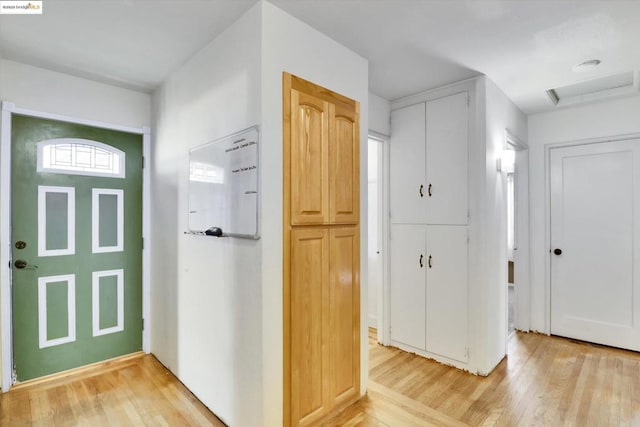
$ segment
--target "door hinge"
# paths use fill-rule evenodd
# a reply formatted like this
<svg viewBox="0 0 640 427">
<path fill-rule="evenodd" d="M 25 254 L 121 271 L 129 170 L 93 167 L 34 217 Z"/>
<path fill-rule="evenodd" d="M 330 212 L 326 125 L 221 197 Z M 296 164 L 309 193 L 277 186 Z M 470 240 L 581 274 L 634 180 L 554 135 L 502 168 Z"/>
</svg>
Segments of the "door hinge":
<svg viewBox="0 0 640 427">
<path fill-rule="evenodd" d="M 142 249 L 144 250 L 144 237 L 142 237 L 141 240 Z"/>
<path fill-rule="evenodd" d="M 142 329 L 144 332 L 145 326 L 145 322 L 143 317 L 142 322 Z"/>
<path fill-rule="evenodd" d="M 470 96 L 468 93 L 467 98 L 467 107 L 471 106 L 470 105 Z"/>
<path fill-rule="evenodd" d="M 145 158 L 143 155 L 141 159 L 142 169 L 146 168 L 145 167 Z"/>
<path fill-rule="evenodd" d="M 470 357 L 470 351 L 469 347 L 466 347 L 465 350 L 465 355 L 468 360 Z"/>
</svg>

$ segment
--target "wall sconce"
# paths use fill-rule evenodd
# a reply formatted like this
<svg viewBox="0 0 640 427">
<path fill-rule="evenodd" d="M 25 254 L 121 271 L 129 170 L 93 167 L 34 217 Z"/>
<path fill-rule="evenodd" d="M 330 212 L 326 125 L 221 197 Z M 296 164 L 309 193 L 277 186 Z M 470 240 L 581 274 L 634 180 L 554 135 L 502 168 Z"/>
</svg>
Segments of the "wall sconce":
<svg viewBox="0 0 640 427">
<path fill-rule="evenodd" d="M 515 150 L 511 149 L 505 149 L 497 159 L 496 164 L 497 172 L 513 173 L 515 169 Z"/>
</svg>

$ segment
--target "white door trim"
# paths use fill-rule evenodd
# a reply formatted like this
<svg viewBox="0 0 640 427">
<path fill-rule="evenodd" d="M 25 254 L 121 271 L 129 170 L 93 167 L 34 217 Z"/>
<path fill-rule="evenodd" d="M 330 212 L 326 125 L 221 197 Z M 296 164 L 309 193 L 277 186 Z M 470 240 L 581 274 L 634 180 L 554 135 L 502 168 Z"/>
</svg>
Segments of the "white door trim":
<svg viewBox="0 0 640 427">
<path fill-rule="evenodd" d="M 621 141 L 640 138 L 640 133 L 634 133 L 576 140 L 545 144 L 544 146 L 545 188 L 545 245 L 543 249 L 545 251 L 544 298 L 544 315 L 545 323 L 543 332 L 549 336 L 551 332 L 551 234 L 551 184 L 550 149 L 608 142 Z"/>
<path fill-rule="evenodd" d="M 390 326 L 389 321 L 390 317 L 389 258 L 389 234 L 390 226 L 389 217 L 390 213 L 389 196 L 389 187 L 390 183 L 389 178 L 390 165 L 389 161 L 390 137 L 381 133 L 370 130 L 368 134 L 369 138 L 377 140 L 381 142 L 381 150 L 378 151 L 378 201 L 379 205 L 378 216 L 378 220 L 381 227 L 381 231 L 378 236 L 381 255 L 382 271 L 382 279 L 378 288 L 377 301 L 377 341 L 385 345 L 389 345 L 390 341 Z"/>
<path fill-rule="evenodd" d="M 514 288 L 515 320 L 515 328 L 522 331 L 529 332 L 530 328 L 530 278 L 529 267 L 530 263 L 529 248 L 530 237 L 529 214 L 529 205 L 519 206 L 518 200 L 523 199 L 528 202 L 529 198 L 529 186 L 528 182 L 529 172 L 528 161 L 521 161 L 520 156 L 525 156 L 525 160 L 528 159 L 528 145 L 515 136 L 512 132 L 505 129 L 505 149 L 510 145 L 516 152 L 516 172 L 515 193 L 516 197 L 515 204 L 517 217 L 515 219 L 516 229 L 514 235 L 517 249 L 518 263 L 522 264 L 518 269 L 526 273 L 516 280 L 517 284 Z M 508 317 L 507 319 L 507 330 L 508 328 Z"/>
<path fill-rule="evenodd" d="M 150 127 L 132 127 L 32 110 L 17 107 L 12 103 L 4 101 L 1 108 L 0 137 L 0 327 L 2 386 L 2 392 L 8 392 L 14 381 L 13 376 L 11 280 L 11 270 L 9 266 L 11 259 L 11 117 L 14 114 L 53 120 L 142 135 L 144 159 L 150 159 L 151 148 Z M 151 324 L 150 299 L 150 270 L 151 248 L 150 219 L 150 168 L 148 162 L 143 167 L 143 193 L 142 197 L 143 211 L 143 221 L 142 230 L 144 242 L 142 257 L 142 284 L 143 298 L 142 303 L 143 325 L 142 338 L 143 352 L 150 353 L 150 330 Z"/>
</svg>

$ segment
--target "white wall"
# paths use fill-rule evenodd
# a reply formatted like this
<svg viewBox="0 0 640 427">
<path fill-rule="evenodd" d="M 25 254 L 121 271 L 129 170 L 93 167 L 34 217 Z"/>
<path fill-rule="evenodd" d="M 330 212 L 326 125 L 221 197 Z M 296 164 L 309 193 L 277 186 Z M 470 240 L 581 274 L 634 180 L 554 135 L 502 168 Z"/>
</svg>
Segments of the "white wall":
<svg viewBox="0 0 640 427">
<path fill-rule="evenodd" d="M 2 100 L 14 103 L 18 107 L 121 125 L 135 127 L 149 126 L 151 121 L 150 102 L 150 95 L 56 72 L 35 67 L 0 58 L 0 95 Z"/>
<path fill-rule="evenodd" d="M 56 72 L 0 58 L 0 100 L 14 103 L 16 107 L 50 113 L 126 126 L 137 127 L 150 126 L 151 109 L 150 104 L 150 95 Z M 5 245 L 7 236 L 2 236 L 1 244 Z"/>
<path fill-rule="evenodd" d="M 152 352 L 177 375 L 184 384 L 215 413 L 228 424 L 236 426 L 257 426 L 262 424 L 262 342 L 261 274 L 263 241 L 229 238 L 212 238 L 182 234 L 188 229 L 188 155 L 189 149 L 261 122 L 261 5 L 256 5 L 167 79 L 153 97 L 155 123 L 153 128 L 154 146 L 152 165 L 153 184 L 152 201 L 153 222 L 152 295 Z M 263 205 L 270 205 L 271 201 L 262 194 Z M 262 170 L 268 170 L 271 166 L 264 160 Z M 271 142 L 263 141 L 263 148 Z M 279 346 L 269 342 L 268 347 Z"/>
<path fill-rule="evenodd" d="M 283 381 L 282 350 L 283 346 L 282 325 L 282 113 L 282 72 L 286 71 L 356 100 L 360 102 L 361 170 L 361 230 L 367 230 L 367 167 L 368 93 L 368 64 L 366 60 L 304 23 L 296 19 L 269 3 L 263 2 L 262 43 L 262 97 L 263 141 L 261 155 L 263 205 L 262 218 L 263 234 L 262 243 L 265 249 L 262 259 L 262 320 L 265 349 L 263 361 L 264 385 L 264 426 L 282 425 L 282 407 Z M 367 244 L 366 233 L 361 233 L 361 286 L 362 290 L 361 307 L 362 390 L 364 391 L 368 374 L 367 332 Z"/>
<path fill-rule="evenodd" d="M 391 136 L 390 121 L 391 105 L 389 101 L 370 92 L 369 93 L 368 113 L 369 115 L 369 130 L 376 132 L 385 136 Z"/>
<path fill-rule="evenodd" d="M 482 256 L 485 264 L 488 332 L 486 341 L 487 351 L 486 365 L 482 368 L 483 374 L 491 371 L 506 354 L 507 303 L 506 299 L 507 263 L 507 220 L 506 175 L 497 171 L 496 163 L 506 146 L 506 128 L 522 142 L 527 142 L 527 118 L 519 109 L 492 81 L 485 77 L 483 78 L 486 101 L 486 122 L 485 126 L 486 138 L 485 204 L 484 225 L 481 232 L 484 244 Z"/>
<path fill-rule="evenodd" d="M 549 248 L 544 245 L 549 232 L 545 224 L 547 204 L 545 193 L 545 145 L 595 138 L 600 138 L 633 133 L 640 133 L 640 96 L 635 96 L 543 113 L 529 116 L 528 125 L 529 131 L 530 202 L 531 298 L 531 330 L 548 333 L 550 326 L 548 322 L 548 305 L 544 278 L 548 275 Z"/>
</svg>

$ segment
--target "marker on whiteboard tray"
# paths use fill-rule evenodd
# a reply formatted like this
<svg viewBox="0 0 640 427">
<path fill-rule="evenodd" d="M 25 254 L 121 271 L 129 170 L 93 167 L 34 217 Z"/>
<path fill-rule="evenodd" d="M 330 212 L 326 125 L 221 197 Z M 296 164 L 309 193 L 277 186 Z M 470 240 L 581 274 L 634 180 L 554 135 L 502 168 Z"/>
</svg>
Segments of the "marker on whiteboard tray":
<svg viewBox="0 0 640 427">
<path fill-rule="evenodd" d="M 205 235 L 210 236 L 221 237 L 223 236 L 223 232 L 221 228 L 217 227 L 211 227 L 205 231 Z"/>
</svg>

